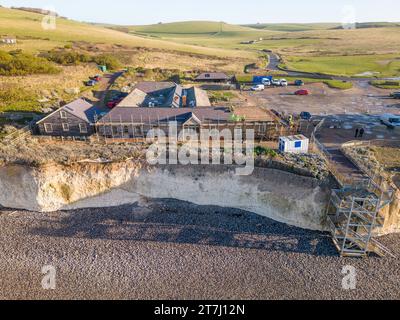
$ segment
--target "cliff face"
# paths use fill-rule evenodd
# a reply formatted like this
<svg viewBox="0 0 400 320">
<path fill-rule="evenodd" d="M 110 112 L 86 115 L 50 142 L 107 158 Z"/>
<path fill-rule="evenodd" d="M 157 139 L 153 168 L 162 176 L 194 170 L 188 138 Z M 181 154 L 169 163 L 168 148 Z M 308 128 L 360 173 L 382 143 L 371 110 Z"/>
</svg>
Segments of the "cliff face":
<svg viewBox="0 0 400 320">
<path fill-rule="evenodd" d="M 382 213 L 385 218 L 385 222 L 384 226 L 381 230 L 377 231 L 382 234 L 396 233 L 400 232 L 400 192 L 398 189 L 395 193 L 394 198 L 391 204 L 382 209 Z"/>
<path fill-rule="evenodd" d="M 108 207 L 139 202 L 143 198 L 172 198 L 201 205 L 213 205 L 243 209 L 289 224 L 310 229 L 324 230 L 324 218 L 326 206 L 329 196 L 329 190 L 319 180 L 273 169 L 257 168 L 251 176 L 235 176 L 235 168 L 226 166 L 163 166 L 146 168 L 134 162 L 107 164 L 77 164 L 69 166 L 56 165 L 38 168 L 31 168 L 20 166 L 6 166 L 0 168 L 0 204 L 5 207 L 35 211 L 51 211 L 98 207 Z"/>
</svg>

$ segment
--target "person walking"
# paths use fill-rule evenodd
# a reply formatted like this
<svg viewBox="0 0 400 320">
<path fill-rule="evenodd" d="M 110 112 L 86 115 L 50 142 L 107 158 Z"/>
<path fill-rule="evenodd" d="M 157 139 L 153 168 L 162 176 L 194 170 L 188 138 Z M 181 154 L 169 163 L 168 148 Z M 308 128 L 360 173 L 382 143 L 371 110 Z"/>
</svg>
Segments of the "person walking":
<svg viewBox="0 0 400 320">
<path fill-rule="evenodd" d="M 360 139 L 361 137 L 362 139 L 365 132 L 364 128 L 361 128 L 359 135 Z"/>
<path fill-rule="evenodd" d="M 359 133 L 359 129 L 357 128 L 355 132 L 355 138 L 358 138 Z"/>
</svg>

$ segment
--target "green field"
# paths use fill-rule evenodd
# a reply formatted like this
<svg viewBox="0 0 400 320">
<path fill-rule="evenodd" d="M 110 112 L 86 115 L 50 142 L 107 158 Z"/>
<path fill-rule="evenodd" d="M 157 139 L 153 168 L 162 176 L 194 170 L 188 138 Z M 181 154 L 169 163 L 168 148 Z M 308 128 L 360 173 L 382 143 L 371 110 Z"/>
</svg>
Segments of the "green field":
<svg viewBox="0 0 400 320">
<path fill-rule="evenodd" d="M 308 23 L 303 24 L 291 23 L 282 24 L 284 23 L 268 24 L 258 23 L 260 24 L 255 24 L 245 25 L 243 26 L 258 29 L 274 31 L 291 32 L 307 31 L 316 30 L 326 30 L 336 28 L 341 25 L 337 23 Z"/>
<path fill-rule="evenodd" d="M 385 77 L 395 76 L 400 74 L 400 54 L 398 55 L 370 55 L 348 56 L 335 56 L 313 57 L 296 57 L 290 56 L 285 58 L 284 66 L 291 70 L 302 71 L 306 70 L 310 72 L 320 73 L 324 73 L 341 76 L 350 76 Z"/>
<path fill-rule="evenodd" d="M 239 52 L 248 51 L 255 52 L 267 49 L 279 53 L 285 60 L 287 66 L 295 70 L 310 72 L 317 72 L 336 75 L 354 76 L 365 73 L 383 77 L 400 75 L 399 61 L 400 49 L 400 29 L 396 23 L 367 23 L 359 24 L 359 29 L 351 30 L 343 30 L 338 23 L 308 24 L 262 24 L 239 26 L 205 21 L 201 22 L 186 22 L 145 26 L 136 26 L 126 27 L 126 31 L 138 35 L 161 39 L 182 44 L 235 50 Z M 255 41 L 251 44 L 243 44 L 249 41 Z"/>
</svg>

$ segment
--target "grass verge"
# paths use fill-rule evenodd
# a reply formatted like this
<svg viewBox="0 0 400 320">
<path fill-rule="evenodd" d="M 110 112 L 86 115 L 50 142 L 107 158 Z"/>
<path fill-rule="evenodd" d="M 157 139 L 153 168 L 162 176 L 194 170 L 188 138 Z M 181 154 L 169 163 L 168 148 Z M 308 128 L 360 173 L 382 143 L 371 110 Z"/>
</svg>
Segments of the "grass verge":
<svg viewBox="0 0 400 320">
<path fill-rule="evenodd" d="M 375 81 L 371 81 L 370 84 L 378 88 L 387 89 L 400 89 L 400 81 L 391 81 L 377 80 Z"/>
</svg>

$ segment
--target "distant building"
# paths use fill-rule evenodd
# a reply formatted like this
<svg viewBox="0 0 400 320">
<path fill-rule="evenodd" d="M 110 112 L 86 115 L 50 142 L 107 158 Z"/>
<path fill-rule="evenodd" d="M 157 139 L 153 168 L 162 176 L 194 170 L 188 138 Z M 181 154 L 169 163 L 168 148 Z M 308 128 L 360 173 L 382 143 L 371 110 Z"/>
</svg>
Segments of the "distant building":
<svg viewBox="0 0 400 320">
<path fill-rule="evenodd" d="M 197 76 L 195 80 L 201 82 L 212 82 L 214 83 L 223 82 L 225 83 L 233 79 L 224 73 L 216 72 L 214 73 L 203 73 L 198 76 Z"/>
<path fill-rule="evenodd" d="M 83 137 L 92 135 L 94 132 L 94 124 L 97 119 L 97 115 L 99 115 L 100 111 L 90 103 L 82 99 L 78 99 L 64 106 L 37 122 L 37 128 L 40 135 L 55 136 L 66 136 Z"/>
<path fill-rule="evenodd" d="M 7 44 L 17 44 L 17 39 L 14 37 L 2 37 L 0 41 L 2 42 L 0 43 Z"/>
</svg>

